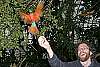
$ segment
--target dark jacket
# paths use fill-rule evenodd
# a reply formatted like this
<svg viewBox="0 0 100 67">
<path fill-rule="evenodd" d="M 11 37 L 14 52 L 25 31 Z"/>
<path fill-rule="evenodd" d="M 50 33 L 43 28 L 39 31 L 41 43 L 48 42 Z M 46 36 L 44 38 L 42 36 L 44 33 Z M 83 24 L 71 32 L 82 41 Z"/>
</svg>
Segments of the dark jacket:
<svg viewBox="0 0 100 67">
<path fill-rule="evenodd" d="M 51 66 L 52 67 L 83 67 L 79 60 L 74 61 L 70 62 L 63 62 L 57 58 L 57 57 L 54 53 L 53 57 L 48 59 L 49 63 Z M 99 63 L 95 60 L 93 60 L 89 67 L 100 67 L 100 63 Z"/>
</svg>

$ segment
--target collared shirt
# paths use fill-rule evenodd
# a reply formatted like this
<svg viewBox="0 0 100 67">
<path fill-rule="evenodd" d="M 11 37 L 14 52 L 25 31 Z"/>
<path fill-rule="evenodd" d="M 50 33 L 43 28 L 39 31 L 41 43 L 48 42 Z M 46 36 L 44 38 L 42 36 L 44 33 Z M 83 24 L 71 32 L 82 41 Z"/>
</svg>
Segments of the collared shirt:
<svg viewBox="0 0 100 67">
<path fill-rule="evenodd" d="M 82 65 L 79 60 L 74 61 L 70 62 L 62 62 L 62 61 L 58 59 L 58 58 L 54 53 L 53 57 L 48 59 L 49 63 L 51 66 L 52 67 L 85 67 L 83 66 Z M 95 60 L 93 60 L 90 65 L 89 67 L 100 67 L 100 63 L 99 63 Z"/>
</svg>

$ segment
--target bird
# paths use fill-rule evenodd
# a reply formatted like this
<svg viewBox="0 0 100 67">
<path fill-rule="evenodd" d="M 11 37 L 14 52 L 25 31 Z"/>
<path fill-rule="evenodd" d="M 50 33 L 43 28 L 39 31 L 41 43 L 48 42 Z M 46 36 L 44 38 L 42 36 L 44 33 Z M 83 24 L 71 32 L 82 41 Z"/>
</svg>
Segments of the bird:
<svg viewBox="0 0 100 67">
<path fill-rule="evenodd" d="M 19 12 L 21 18 L 24 22 L 24 23 L 32 25 L 30 27 L 29 25 L 28 32 L 30 32 L 31 34 L 35 34 L 39 32 L 38 28 L 37 28 L 36 24 L 40 19 L 43 9 L 44 5 L 44 2 L 42 1 L 40 1 L 37 6 L 35 10 L 34 11 L 30 11 L 30 13 L 23 12 Z"/>
<path fill-rule="evenodd" d="M 37 6 L 35 10 L 29 13 L 23 12 L 20 11 L 19 13 L 22 20 L 27 24 L 32 24 L 32 22 L 38 22 L 39 21 L 43 10 L 44 4 L 44 2 L 42 1 L 40 1 Z"/>
</svg>

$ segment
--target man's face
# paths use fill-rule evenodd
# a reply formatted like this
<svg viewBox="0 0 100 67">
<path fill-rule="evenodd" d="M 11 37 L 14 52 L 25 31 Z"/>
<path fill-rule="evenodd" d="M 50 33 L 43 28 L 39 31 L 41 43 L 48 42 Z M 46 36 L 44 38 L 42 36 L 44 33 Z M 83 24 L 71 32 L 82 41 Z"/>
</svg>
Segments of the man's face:
<svg viewBox="0 0 100 67">
<path fill-rule="evenodd" d="M 90 56 L 90 51 L 88 46 L 86 45 L 88 44 L 83 43 L 79 45 L 78 48 L 78 57 L 81 59 L 79 60 L 83 62 L 87 60 L 88 60 L 88 59 Z"/>
</svg>

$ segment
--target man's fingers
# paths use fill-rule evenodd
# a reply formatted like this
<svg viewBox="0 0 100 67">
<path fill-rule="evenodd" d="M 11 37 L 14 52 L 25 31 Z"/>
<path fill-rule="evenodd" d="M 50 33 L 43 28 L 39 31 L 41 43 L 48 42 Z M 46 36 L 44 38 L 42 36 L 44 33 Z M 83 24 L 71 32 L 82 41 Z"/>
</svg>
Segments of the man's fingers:
<svg viewBox="0 0 100 67">
<path fill-rule="evenodd" d="M 44 48 L 47 49 L 50 47 L 49 43 L 44 36 L 40 36 L 38 39 L 39 45 Z"/>
<path fill-rule="evenodd" d="M 45 42 L 46 38 L 44 36 L 40 36 L 38 40 L 39 44 L 41 44 L 41 45 Z"/>
<path fill-rule="evenodd" d="M 43 40 L 43 36 L 40 36 L 38 39 L 39 42 Z"/>
</svg>

